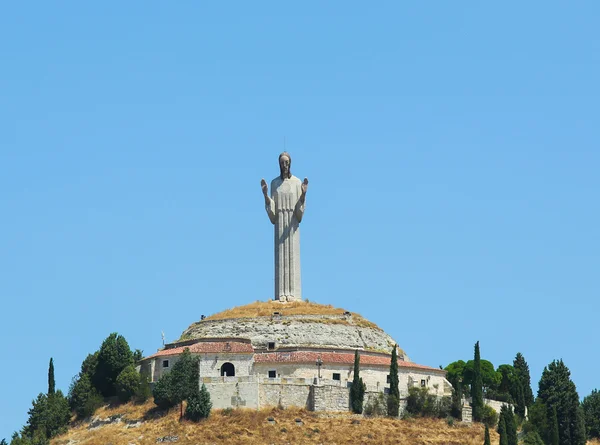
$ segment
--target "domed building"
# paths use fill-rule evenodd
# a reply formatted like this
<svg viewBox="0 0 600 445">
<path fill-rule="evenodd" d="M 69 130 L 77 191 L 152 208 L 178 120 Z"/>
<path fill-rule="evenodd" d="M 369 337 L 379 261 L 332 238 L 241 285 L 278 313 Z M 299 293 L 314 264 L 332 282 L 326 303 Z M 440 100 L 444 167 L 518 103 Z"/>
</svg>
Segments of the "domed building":
<svg viewBox="0 0 600 445">
<path fill-rule="evenodd" d="M 180 339 L 141 361 L 141 369 L 155 382 L 174 365 L 183 351 L 188 348 L 192 355 L 199 357 L 200 384 L 204 383 L 209 391 L 214 408 L 242 407 L 259 408 L 270 406 L 301 407 L 317 411 L 343 411 L 349 409 L 349 387 L 352 381 L 355 350 L 360 353 L 360 376 L 366 385 L 365 400 L 378 394 L 389 392 L 389 373 L 392 348 L 397 347 L 399 383 L 401 400 L 406 397 L 410 387 L 424 387 L 437 396 L 450 395 L 452 389 L 443 370 L 414 363 L 389 335 L 376 325 L 357 314 L 330 306 L 300 301 L 282 302 L 258 302 L 224 311 L 202 319 L 185 330 Z"/>
</svg>

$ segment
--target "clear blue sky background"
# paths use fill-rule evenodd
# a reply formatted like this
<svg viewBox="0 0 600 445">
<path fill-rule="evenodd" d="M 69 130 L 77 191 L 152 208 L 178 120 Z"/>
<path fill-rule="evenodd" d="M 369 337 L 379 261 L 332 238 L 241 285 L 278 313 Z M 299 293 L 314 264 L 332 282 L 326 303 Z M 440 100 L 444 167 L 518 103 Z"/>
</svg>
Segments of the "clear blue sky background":
<svg viewBox="0 0 600 445">
<path fill-rule="evenodd" d="M 66 392 L 84 357 L 114 330 L 126 336 L 131 346 L 152 354 L 161 344 L 161 330 L 171 341 L 202 315 L 273 296 L 272 227 L 265 214 L 259 182 L 278 175 L 277 159 L 286 138 L 294 175 L 311 179 L 301 237 L 304 297 L 361 313 L 389 332 L 416 362 L 436 366 L 472 357 L 474 341 L 481 340 L 482 357 L 500 366 L 521 350 L 529 363 L 535 390 L 544 365 L 563 357 L 582 397 L 598 386 L 598 345 L 600 218 L 599 193 L 600 5 L 596 2 L 463 2 L 411 3 L 318 2 L 295 4 L 244 2 L 212 7 L 198 2 L 137 2 L 72 2 L 5 3 L 0 9 L 0 285 L 3 365 L 0 369 L 0 439 L 21 428 L 32 399 L 46 388 L 48 359 L 54 356 L 58 387 Z"/>
</svg>

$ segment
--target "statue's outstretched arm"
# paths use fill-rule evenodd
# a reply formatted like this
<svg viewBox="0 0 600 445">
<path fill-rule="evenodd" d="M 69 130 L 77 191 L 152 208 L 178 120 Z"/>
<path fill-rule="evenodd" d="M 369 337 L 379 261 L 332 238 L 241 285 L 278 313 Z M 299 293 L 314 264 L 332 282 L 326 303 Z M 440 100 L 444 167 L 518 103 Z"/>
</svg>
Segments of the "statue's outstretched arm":
<svg viewBox="0 0 600 445">
<path fill-rule="evenodd" d="M 303 182 L 300 186 L 300 196 L 295 206 L 294 213 L 298 222 L 301 222 L 304 213 L 305 205 L 306 194 L 308 186 L 308 180 L 306 177 Z"/>
<path fill-rule="evenodd" d="M 268 196 L 268 187 L 266 181 L 263 179 L 261 179 L 261 188 L 264 196 L 265 202 L 265 207 L 270 220 L 273 225 L 276 221 L 275 204 L 273 199 Z"/>
</svg>

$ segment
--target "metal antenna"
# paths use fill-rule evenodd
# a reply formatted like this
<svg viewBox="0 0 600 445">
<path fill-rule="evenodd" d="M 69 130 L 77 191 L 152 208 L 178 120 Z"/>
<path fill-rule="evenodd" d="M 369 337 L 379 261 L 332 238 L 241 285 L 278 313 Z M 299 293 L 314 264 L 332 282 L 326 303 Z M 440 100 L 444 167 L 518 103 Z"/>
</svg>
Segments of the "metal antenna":
<svg viewBox="0 0 600 445">
<path fill-rule="evenodd" d="M 165 345 L 165 336 L 164 331 L 161 331 L 162 340 L 163 348 Z"/>
</svg>

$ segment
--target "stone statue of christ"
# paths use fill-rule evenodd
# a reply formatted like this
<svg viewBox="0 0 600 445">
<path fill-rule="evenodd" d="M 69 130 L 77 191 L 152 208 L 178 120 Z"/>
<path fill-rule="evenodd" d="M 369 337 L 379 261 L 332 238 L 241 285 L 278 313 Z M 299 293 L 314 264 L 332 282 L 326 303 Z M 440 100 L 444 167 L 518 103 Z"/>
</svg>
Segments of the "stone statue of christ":
<svg viewBox="0 0 600 445">
<path fill-rule="evenodd" d="M 305 206 L 305 200 L 308 184 L 307 178 L 302 182 L 290 173 L 291 157 L 287 152 L 282 152 L 279 157 L 280 176 L 271 181 L 271 196 L 269 196 L 266 180 L 261 179 L 261 186 L 265 201 L 266 210 L 270 220 L 274 227 L 275 285 L 275 300 L 290 301 L 301 300 L 300 247 L 300 239 L 299 224 L 302 220 Z"/>
</svg>

